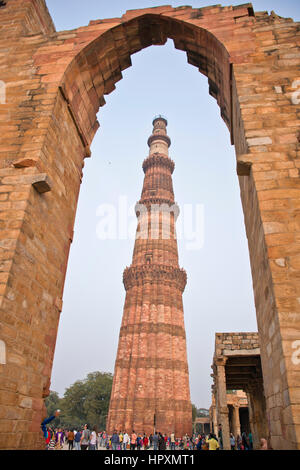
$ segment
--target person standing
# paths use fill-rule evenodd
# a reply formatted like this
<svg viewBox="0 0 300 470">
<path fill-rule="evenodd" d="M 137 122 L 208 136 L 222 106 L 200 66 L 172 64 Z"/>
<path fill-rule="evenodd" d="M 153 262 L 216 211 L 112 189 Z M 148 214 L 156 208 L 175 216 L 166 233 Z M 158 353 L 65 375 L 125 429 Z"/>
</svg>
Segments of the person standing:
<svg viewBox="0 0 300 470">
<path fill-rule="evenodd" d="M 173 431 L 170 436 L 170 450 L 175 450 L 175 434 Z"/>
<path fill-rule="evenodd" d="M 87 425 L 84 425 L 84 428 L 81 437 L 80 446 L 81 444 L 81 450 L 87 450 L 89 446 L 90 442 L 90 432 Z"/>
<path fill-rule="evenodd" d="M 250 431 L 248 436 L 249 440 L 249 450 L 253 450 L 253 439 L 251 431 Z"/>
<path fill-rule="evenodd" d="M 76 450 L 82 450 L 80 449 L 81 433 L 79 429 L 76 433 L 74 441 L 75 449 Z"/>
<path fill-rule="evenodd" d="M 119 436 L 116 430 L 115 430 L 112 435 L 111 440 L 112 450 L 118 450 L 119 442 L 120 442 L 119 437 Z"/>
<path fill-rule="evenodd" d="M 54 430 L 51 429 L 49 430 L 51 435 L 49 444 L 48 449 L 49 450 L 55 450 L 55 434 Z"/>
<path fill-rule="evenodd" d="M 158 440 L 159 436 L 158 436 L 157 432 L 155 432 L 152 439 L 153 445 L 153 450 L 158 450 Z"/>
<path fill-rule="evenodd" d="M 235 450 L 235 438 L 233 434 L 231 432 L 230 437 L 230 442 L 231 450 Z"/>
<path fill-rule="evenodd" d="M 158 449 L 161 450 L 166 450 L 166 442 L 164 436 L 160 433 L 159 432 L 158 439 Z"/>
<path fill-rule="evenodd" d="M 107 439 L 107 435 L 105 431 L 102 432 L 101 441 L 101 447 L 105 447 L 106 449 Z"/>
<path fill-rule="evenodd" d="M 223 450 L 223 439 L 222 426 L 223 425 L 219 424 L 218 433 L 218 437 L 220 448 L 221 449 Z"/>
<path fill-rule="evenodd" d="M 221 447 L 220 446 L 218 442 L 217 437 L 213 434 L 211 433 L 208 438 L 207 441 L 209 445 L 209 450 L 217 450 Z"/>
<path fill-rule="evenodd" d="M 123 435 L 122 431 L 119 431 L 119 450 L 122 450 L 123 442 Z"/>
<path fill-rule="evenodd" d="M 205 435 L 203 435 L 202 442 L 201 450 L 209 450 L 209 447 L 208 438 L 205 437 Z"/>
<path fill-rule="evenodd" d="M 245 450 L 249 450 L 249 440 L 247 435 L 245 431 L 242 434 L 242 442 L 244 449 Z"/>
<path fill-rule="evenodd" d="M 68 450 L 73 450 L 74 442 L 74 440 L 75 436 L 73 431 L 69 431 L 68 434 Z"/>
<path fill-rule="evenodd" d="M 126 450 L 127 448 L 128 443 L 129 445 L 129 436 L 127 432 L 124 432 L 123 437 L 123 450 Z"/>
<path fill-rule="evenodd" d="M 202 438 L 199 434 L 197 445 L 196 446 L 197 450 L 202 450 Z"/>
<path fill-rule="evenodd" d="M 62 450 L 63 449 L 64 437 L 64 433 L 61 428 L 59 428 L 55 436 L 56 446 L 54 447 L 58 450 Z"/>
<path fill-rule="evenodd" d="M 149 439 L 148 438 L 144 432 L 143 442 L 144 450 L 147 450 L 148 448 Z"/>
<path fill-rule="evenodd" d="M 137 436 L 134 430 L 133 429 L 130 439 L 130 450 L 135 450 L 136 444 Z"/>
<path fill-rule="evenodd" d="M 97 438 L 97 432 L 96 427 L 94 427 L 90 435 L 89 448 L 89 450 L 96 450 Z"/>
</svg>

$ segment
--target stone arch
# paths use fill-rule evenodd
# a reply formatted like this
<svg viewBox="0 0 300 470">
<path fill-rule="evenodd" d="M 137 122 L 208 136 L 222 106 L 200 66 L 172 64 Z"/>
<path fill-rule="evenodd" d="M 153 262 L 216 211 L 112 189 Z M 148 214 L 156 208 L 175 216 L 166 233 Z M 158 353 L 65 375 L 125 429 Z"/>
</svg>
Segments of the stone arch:
<svg viewBox="0 0 300 470">
<path fill-rule="evenodd" d="M 2 392 L 6 394 L 7 411 L 0 425 L 0 448 L 34 448 L 39 445 L 40 425 L 43 412 L 43 398 L 48 394 L 59 316 L 62 309 L 62 295 L 84 159 L 90 155 L 89 146 L 99 125 L 95 116 L 100 106 L 104 104 L 104 95 L 111 92 L 122 71 L 131 64 L 130 55 L 152 44 L 163 44 L 168 37 L 173 38 L 176 48 L 187 51 L 188 61 L 208 77 L 211 94 L 216 97 L 236 150 L 238 171 L 249 247 L 261 350 L 264 384 L 271 441 L 274 448 L 300 448 L 299 405 L 299 386 L 295 379 L 298 365 L 291 362 L 293 341 L 298 340 L 300 328 L 299 256 L 300 248 L 299 130 L 297 118 L 299 103 L 291 101 L 299 75 L 296 36 L 297 25 L 291 20 L 262 12 L 254 13 L 251 3 L 234 7 L 215 6 L 197 9 L 186 7 L 173 8 L 168 6 L 127 12 L 122 18 L 94 21 L 87 26 L 72 31 L 56 32 L 43 0 L 8 0 L 1 13 L 5 27 L 0 32 L 7 44 L 8 52 L 1 78 L 7 85 L 7 104 L 1 109 L 6 127 L 0 138 L 1 190 L 8 198 L 0 207 L 3 260 L 0 289 L 1 326 L 7 347 L 7 364 L 0 369 L 4 379 L 1 383 Z M 6 416 L 10 416 L 9 406 L 14 408 L 14 418 L 7 423 Z M 25 419 L 27 433 L 22 432 Z"/>
<path fill-rule="evenodd" d="M 220 107 L 221 115 L 230 130 L 231 128 L 231 97 L 230 56 L 223 44 L 208 30 L 186 23 L 182 20 L 172 19 L 153 14 L 147 14 L 139 16 L 121 24 L 113 27 L 90 42 L 80 51 L 68 66 L 61 82 L 61 89 L 73 112 L 79 127 L 86 138 L 86 144 L 90 142 L 98 125 L 94 114 L 105 102 L 105 96 L 114 90 L 116 82 L 122 79 L 122 71 L 131 65 L 131 55 L 151 45 L 164 45 L 168 38 L 173 39 L 176 48 L 183 50 L 187 53 L 188 62 L 197 67 L 202 73 L 208 77 L 210 94 L 215 97 Z M 131 36 L 138 31 L 139 45 L 135 39 Z M 78 111 L 85 109 L 85 114 L 80 115 Z M 87 129 L 87 123 L 92 127 Z"/>
</svg>

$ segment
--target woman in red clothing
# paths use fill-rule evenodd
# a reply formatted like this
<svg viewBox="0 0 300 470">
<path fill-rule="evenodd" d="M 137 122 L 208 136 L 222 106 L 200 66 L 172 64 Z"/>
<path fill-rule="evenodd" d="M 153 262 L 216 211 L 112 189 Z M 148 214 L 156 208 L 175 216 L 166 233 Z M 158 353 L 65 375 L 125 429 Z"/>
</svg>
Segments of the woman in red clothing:
<svg viewBox="0 0 300 470">
<path fill-rule="evenodd" d="M 143 442 L 144 450 L 147 450 L 148 448 L 148 442 L 149 442 L 148 438 L 144 433 Z"/>
</svg>

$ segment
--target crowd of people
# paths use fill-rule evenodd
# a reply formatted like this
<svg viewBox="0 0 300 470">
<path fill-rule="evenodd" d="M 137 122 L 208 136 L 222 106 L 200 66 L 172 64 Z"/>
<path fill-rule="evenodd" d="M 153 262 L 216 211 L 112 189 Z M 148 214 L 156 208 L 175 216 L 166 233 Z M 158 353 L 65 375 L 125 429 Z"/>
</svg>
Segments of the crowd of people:
<svg viewBox="0 0 300 470">
<path fill-rule="evenodd" d="M 207 435 L 201 434 L 195 434 L 191 436 L 185 435 L 179 438 L 175 436 L 174 431 L 169 435 L 158 432 L 148 435 L 145 433 L 138 433 L 133 430 L 130 434 L 125 431 L 114 431 L 112 435 L 108 435 L 106 431 L 99 432 L 95 426 L 91 431 L 86 424 L 81 429 L 77 429 L 68 430 L 60 428 L 57 429 L 46 426 L 60 413 L 57 412 L 53 417 L 49 418 L 42 423 L 42 429 L 44 434 L 47 450 L 61 450 L 63 449 L 74 450 L 156 450 L 160 451 L 167 450 L 216 450 L 223 449 L 223 440 L 221 427 L 219 427 L 218 438 L 213 432 Z M 253 450 L 253 445 L 252 434 L 243 432 L 241 436 L 234 437 L 232 433 L 230 437 L 231 450 Z M 262 440 L 261 447 L 263 450 L 267 450 L 266 440 Z"/>
</svg>

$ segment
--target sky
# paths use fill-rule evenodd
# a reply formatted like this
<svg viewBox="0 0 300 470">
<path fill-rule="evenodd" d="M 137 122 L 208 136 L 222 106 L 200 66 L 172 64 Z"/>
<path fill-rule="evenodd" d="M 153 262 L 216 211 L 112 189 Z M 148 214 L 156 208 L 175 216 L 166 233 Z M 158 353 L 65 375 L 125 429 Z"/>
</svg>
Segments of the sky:
<svg viewBox="0 0 300 470">
<path fill-rule="evenodd" d="M 201 208 L 201 242 L 198 246 L 183 237 L 178 241 L 179 263 L 187 272 L 188 280 L 183 296 L 191 395 L 192 403 L 201 408 L 209 408 L 211 402 L 212 366 L 215 332 L 257 331 L 257 327 L 248 250 L 238 182 L 234 147 L 230 143 L 229 133 L 216 102 L 208 93 L 207 78 L 187 62 L 186 53 L 175 49 L 170 39 L 164 46 L 152 46 L 132 56 L 132 67 L 123 72 L 123 79 L 116 84 L 116 90 L 106 97 L 106 104 L 99 112 L 100 127 L 92 144 L 92 157 L 86 160 L 68 266 L 51 382 L 51 388 L 62 396 L 66 388 L 78 380 L 84 379 L 89 372 L 98 371 L 113 373 L 125 296 L 122 278 L 124 268 L 131 264 L 134 242 L 133 236 L 104 240 L 99 237 L 101 222 L 101 210 L 109 205 L 118 209 L 120 202 L 130 209 L 140 198 L 143 181 L 142 163 L 148 154 L 147 138 L 152 134 L 152 118 L 160 113 L 168 118 L 168 134 L 172 141 L 170 156 L 175 162 L 173 177 L 175 198 L 181 209 L 181 216 L 186 215 L 185 207 L 192 207 L 192 229 L 196 230 L 196 207 Z M 86 25 L 92 20 L 123 16 L 126 10 L 163 5 L 182 6 L 183 1 L 125 0 L 98 1 L 94 0 L 46 0 L 47 5 L 57 30 L 67 30 Z M 294 0 L 260 0 L 252 2 L 255 11 L 273 10 L 281 16 L 300 20 L 300 4 Z M 189 5 L 198 8 L 214 3 L 208 1 L 190 1 Z M 222 5 L 238 5 L 246 2 L 224 1 Z M 131 214 L 128 221 L 134 228 L 137 220 Z"/>
</svg>

